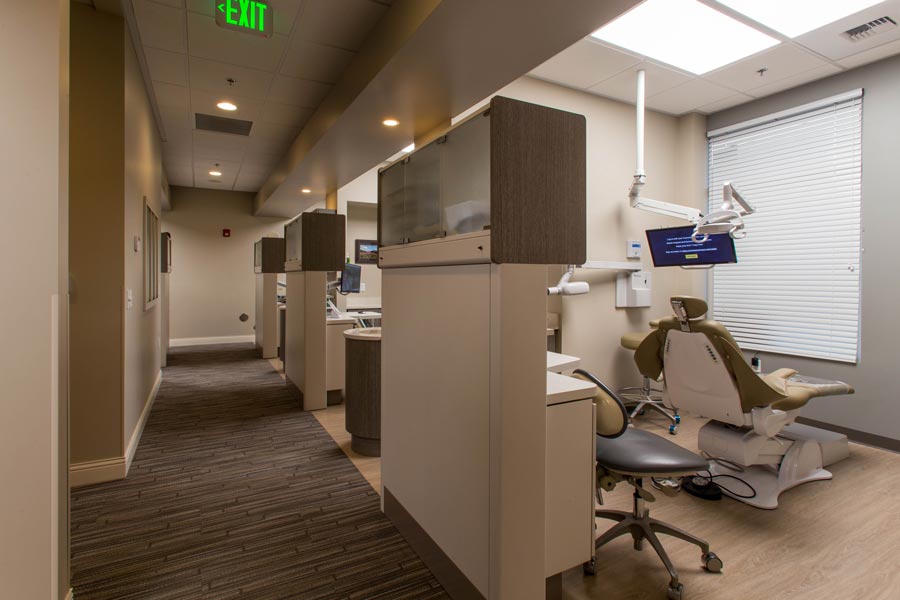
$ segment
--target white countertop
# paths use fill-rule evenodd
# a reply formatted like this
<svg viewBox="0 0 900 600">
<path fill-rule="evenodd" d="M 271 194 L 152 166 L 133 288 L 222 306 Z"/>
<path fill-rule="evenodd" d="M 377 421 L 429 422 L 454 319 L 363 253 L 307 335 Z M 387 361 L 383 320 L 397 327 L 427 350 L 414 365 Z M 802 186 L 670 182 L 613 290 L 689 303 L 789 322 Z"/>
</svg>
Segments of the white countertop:
<svg viewBox="0 0 900 600">
<path fill-rule="evenodd" d="M 349 316 L 358 319 L 380 319 L 382 316 L 380 312 L 368 311 L 348 311 L 343 313 L 345 316 Z"/>
<path fill-rule="evenodd" d="M 592 383 L 583 380 L 547 371 L 547 397 L 546 402 L 547 406 L 591 398 L 596 394 L 596 386 Z"/>
<path fill-rule="evenodd" d="M 327 325 L 350 324 L 355 324 L 357 321 L 357 319 L 345 317 L 327 317 L 326 321 Z"/>
<path fill-rule="evenodd" d="M 573 370 L 579 367 L 580 363 L 580 358 L 563 354 L 547 351 L 547 370 L 556 373 L 560 373 Z"/>
</svg>

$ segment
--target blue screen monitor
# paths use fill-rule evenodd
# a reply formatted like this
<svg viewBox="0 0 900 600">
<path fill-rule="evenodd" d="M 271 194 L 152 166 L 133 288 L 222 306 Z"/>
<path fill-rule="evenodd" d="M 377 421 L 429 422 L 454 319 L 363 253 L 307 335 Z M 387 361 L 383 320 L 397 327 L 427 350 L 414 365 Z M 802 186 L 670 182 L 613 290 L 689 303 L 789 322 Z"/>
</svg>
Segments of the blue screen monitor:
<svg viewBox="0 0 900 600">
<path fill-rule="evenodd" d="M 655 267 L 709 265 L 737 262 L 734 241 L 728 233 L 711 234 L 705 243 L 696 243 L 691 238 L 694 230 L 693 226 L 681 227 L 647 230 L 646 235 Z"/>
<path fill-rule="evenodd" d="M 341 279 L 341 286 L 340 290 L 342 294 L 355 293 L 360 293 L 361 267 L 355 264 L 346 263 L 343 268 Z"/>
</svg>

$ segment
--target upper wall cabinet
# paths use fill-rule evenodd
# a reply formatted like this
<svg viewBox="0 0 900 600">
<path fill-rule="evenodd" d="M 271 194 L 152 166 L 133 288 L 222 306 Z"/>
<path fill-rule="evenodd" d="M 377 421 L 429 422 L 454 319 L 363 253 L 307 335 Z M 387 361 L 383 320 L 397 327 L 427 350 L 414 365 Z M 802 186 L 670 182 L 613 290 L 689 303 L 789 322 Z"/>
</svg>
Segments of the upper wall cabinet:
<svg viewBox="0 0 900 600">
<path fill-rule="evenodd" d="M 379 172 L 379 245 L 393 246 L 481 231 L 490 231 L 492 263 L 581 264 L 586 260 L 586 147 L 585 120 L 583 116 L 502 97 L 495 97 L 487 110 L 455 126 L 434 141 Z"/>
<path fill-rule="evenodd" d="M 284 266 L 286 271 L 338 271 L 342 269 L 345 257 L 346 217 L 330 211 L 315 211 L 303 213 L 296 219 L 285 225 L 285 249 Z"/>
<path fill-rule="evenodd" d="M 254 273 L 283 273 L 285 261 L 285 240 L 281 238 L 265 237 L 254 243 Z"/>
</svg>

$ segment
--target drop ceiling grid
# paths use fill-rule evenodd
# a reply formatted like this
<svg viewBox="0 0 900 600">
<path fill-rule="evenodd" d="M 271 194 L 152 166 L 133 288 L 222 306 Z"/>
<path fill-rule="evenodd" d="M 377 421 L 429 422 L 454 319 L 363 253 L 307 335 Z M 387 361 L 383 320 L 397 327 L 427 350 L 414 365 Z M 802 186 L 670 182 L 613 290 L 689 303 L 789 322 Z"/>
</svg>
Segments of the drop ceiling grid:
<svg viewBox="0 0 900 600">
<path fill-rule="evenodd" d="M 164 136 L 163 161 L 172 184 L 189 186 L 256 191 L 330 89 L 365 38 L 391 4 L 389 0 L 330 0 L 316 3 L 312 0 L 269 0 L 276 15 L 288 15 L 288 20 L 276 20 L 274 37 L 266 40 L 218 28 L 214 23 L 214 7 L 210 0 L 132 0 L 133 7 Z M 254 125 L 249 138 L 194 130 L 194 114 L 200 112 L 253 120 Z M 297 77 L 297 65 L 314 64 L 323 53 L 341 54 L 342 59 L 314 70 L 320 77 Z M 298 43 L 305 17 L 315 12 L 316 41 Z M 240 107 L 236 113 L 224 114 L 214 104 L 227 97 Z M 221 184 L 210 183 L 208 173 L 217 162 L 222 168 Z M 230 76 L 237 81 L 232 94 L 224 81 Z M 299 46 L 307 56 L 295 56 Z"/>
<path fill-rule="evenodd" d="M 868 39 L 860 46 L 842 43 L 841 33 L 849 28 L 889 14 L 900 22 L 900 0 L 889 0 L 794 38 L 790 39 L 712 0 L 699 0 L 779 39 L 781 44 L 699 76 L 590 37 L 584 39 L 533 70 L 531 76 L 617 100 L 634 103 L 635 99 L 634 73 L 641 68 L 647 70 L 647 106 L 652 109 L 677 115 L 695 111 L 705 113 L 721 110 L 843 71 L 881 58 L 900 53 L 900 28 Z M 759 69 L 767 69 L 762 75 L 758 74 Z"/>
</svg>

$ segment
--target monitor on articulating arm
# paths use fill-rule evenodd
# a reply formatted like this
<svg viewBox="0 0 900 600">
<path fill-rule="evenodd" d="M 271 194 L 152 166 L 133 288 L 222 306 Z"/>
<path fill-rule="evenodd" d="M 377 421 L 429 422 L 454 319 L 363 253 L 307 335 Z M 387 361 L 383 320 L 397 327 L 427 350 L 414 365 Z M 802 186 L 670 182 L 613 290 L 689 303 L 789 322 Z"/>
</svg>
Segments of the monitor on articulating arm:
<svg viewBox="0 0 900 600">
<path fill-rule="evenodd" d="M 693 241 L 694 226 L 681 227 L 647 230 L 646 235 L 655 267 L 678 266 L 703 266 L 737 262 L 734 240 L 728 233 L 711 233 L 706 241 L 699 243 Z"/>
</svg>

